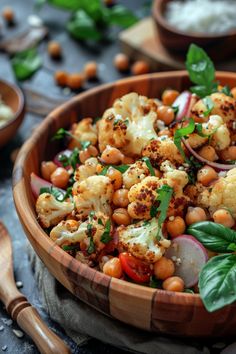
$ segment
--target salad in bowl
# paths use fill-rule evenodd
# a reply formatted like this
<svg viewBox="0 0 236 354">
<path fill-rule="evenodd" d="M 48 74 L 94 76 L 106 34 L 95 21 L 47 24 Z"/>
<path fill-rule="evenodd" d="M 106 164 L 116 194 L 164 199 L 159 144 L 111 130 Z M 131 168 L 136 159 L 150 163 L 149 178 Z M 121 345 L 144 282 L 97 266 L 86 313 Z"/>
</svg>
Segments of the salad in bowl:
<svg viewBox="0 0 236 354">
<path fill-rule="evenodd" d="M 207 310 L 212 312 L 236 301 L 236 222 L 236 204 L 234 194 L 236 190 L 236 88 L 223 86 L 215 80 L 214 66 L 207 54 L 199 47 L 191 45 L 187 55 L 186 64 L 193 86 L 182 92 L 167 87 L 160 98 L 151 98 L 131 92 L 116 99 L 111 107 L 107 107 L 102 116 L 95 119 L 84 117 L 68 129 L 59 129 L 52 139 L 62 141 L 63 147 L 52 160 L 41 162 L 41 176 L 31 173 L 31 186 L 35 199 L 35 208 L 39 222 L 53 242 L 79 261 L 110 276 L 151 287 L 177 292 L 199 293 Z"/>
</svg>

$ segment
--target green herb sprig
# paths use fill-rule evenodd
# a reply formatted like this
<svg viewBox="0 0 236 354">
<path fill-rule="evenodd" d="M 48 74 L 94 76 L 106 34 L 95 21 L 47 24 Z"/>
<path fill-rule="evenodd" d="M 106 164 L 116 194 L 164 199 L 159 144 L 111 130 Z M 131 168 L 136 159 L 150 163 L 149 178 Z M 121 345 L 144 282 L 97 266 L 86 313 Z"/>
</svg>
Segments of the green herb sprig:
<svg viewBox="0 0 236 354">
<path fill-rule="evenodd" d="M 104 242 L 102 243 L 107 244 L 110 240 L 111 242 L 112 238 L 110 234 L 111 230 L 111 221 L 109 220 L 107 220 L 107 223 L 106 221 L 104 231 L 101 237 L 101 242 Z"/>
<path fill-rule="evenodd" d="M 192 117 L 187 121 L 189 122 L 187 126 L 177 129 L 174 134 L 174 144 L 175 144 L 184 160 L 189 163 L 189 161 L 186 156 L 181 144 L 182 143 L 182 139 L 188 135 L 189 134 L 193 133 L 195 129 L 195 123 Z"/>
</svg>

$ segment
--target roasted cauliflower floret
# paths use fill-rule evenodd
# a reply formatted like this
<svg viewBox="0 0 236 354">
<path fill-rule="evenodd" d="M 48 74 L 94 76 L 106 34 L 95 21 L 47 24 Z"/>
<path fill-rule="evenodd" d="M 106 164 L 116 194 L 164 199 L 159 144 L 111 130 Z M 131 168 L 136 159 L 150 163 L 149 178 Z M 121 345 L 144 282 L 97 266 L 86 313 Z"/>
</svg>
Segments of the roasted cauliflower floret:
<svg viewBox="0 0 236 354">
<path fill-rule="evenodd" d="M 150 172 L 148 168 L 146 163 L 144 161 L 138 160 L 127 169 L 126 172 L 123 173 L 123 183 L 125 188 L 129 189 L 134 185 L 140 182 L 146 177 L 150 175 Z"/>
<path fill-rule="evenodd" d="M 161 164 L 160 170 L 165 172 L 163 176 L 166 180 L 167 184 L 174 189 L 175 197 L 176 198 L 183 195 L 183 189 L 188 183 L 189 182 L 188 175 L 185 171 L 181 171 L 174 168 L 172 164 L 167 160 Z"/>
<path fill-rule="evenodd" d="M 73 124 L 72 129 L 72 133 L 78 140 L 72 138 L 71 142 L 73 145 L 73 147 L 77 147 L 76 146 L 80 148 L 81 146 L 80 142 L 89 141 L 92 145 L 96 145 L 97 141 L 97 130 L 96 125 L 91 124 L 93 123 L 93 122 L 92 118 L 84 118 L 78 123 Z M 71 148 L 71 144 L 70 145 Z"/>
<path fill-rule="evenodd" d="M 106 244 L 101 241 L 101 237 L 105 231 L 105 227 L 108 217 L 98 212 L 97 216 L 91 217 L 83 223 L 74 220 L 70 220 L 62 221 L 56 226 L 51 230 L 50 235 L 51 239 L 59 245 L 71 244 L 75 243 L 79 243 L 82 241 L 89 246 L 91 236 L 92 237 L 95 247 L 94 251 L 98 252 L 104 248 Z M 100 223 L 97 221 L 100 220 Z"/>
<path fill-rule="evenodd" d="M 158 225 L 158 218 L 154 218 L 147 222 L 141 221 L 135 224 L 127 226 L 121 226 L 117 228 L 117 230 L 119 237 L 119 243 L 120 247 L 129 252 L 134 256 L 142 260 L 150 263 L 154 263 L 161 258 L 167 248 L 170 246 L 171 242 L 163 237 Z"/>
<path fill-rule="evenodd" d="M 195 149 L 202 146 L 204 144 L 208 141 L 208 138 L 207 137 L 203 137 L 199 135 L 196 133 L 191 133 L 193 134 L 189 134 L 188 137 L 187 141 L 190 146 Z"/>
<path fill-rule="evenodd" d="M 102 118 L 98 123 L 98 138 L 100 151 L 103 151 L 107 145 L 110 145 L 120 149 L 125 155 L 132 156 L 140 156 L 142 149 L 152 139 L 156 139 L 157 135 L 154 126 L 157 119 L 157 113 L 156 113 L 158 105 L 155 100 L 149 99 L 147 97 L 141 96 L 134 92 L 126 95 L 115 101 L 112 108 L 106 110 Z"/>
<path fill-rule="evenodd" d="M 223 93 L 214 93 L 209 96 L 212 101 L 214 105 L 213 109 L 211 111 L 208 116 L 204 117 L 203 113 L 207 112 L 208 108 L 204 102 L 204 99 L 199 100 L 193 107 L 191 111 L 193 118 L 199 121 L 199 117 L 201 122 L 206 121 L 207 121 L 208 117 L 210 114 L 214 115 L 218 115 L 222 117 L 224 123 L 228 123 L 230 120 L 234 120 L 236 116 L 236 102 L 234 98 L 228 96 Z"/>
<path fill-rule="evenodd" d="M 87 178 L 81 182 L 75 182 L 73 186 L 73 196 L 78 215 L 83 218 L 87 216 L 92 210 L 96 212 L 101 212 L 107 215 L 111 215 L 111 209 L 110 205 L 112 200 L 113 192 L 114 192 L 112 183 L 109 177 L 100 175 L 98 176 L 91 176 Z"/>
<path fill-rule="evenodd" d="M 171 138 L 167 138 L 164 140 L 154 140 L 150 141 L 148 145 L 144 148 L 142 152 L 142 156 L 144 156 L 149 157 L 152 164 L 156 167 L 158 167 L 163 161 L 168 160 L 175 165 L 175 164 L 179 165 L 183 163 L 184 161 L 179 151 Z"/>
<path fill-rule="evenodd" d="M 203 124 L 203 130 L 202 128 L 203 133 L 207 135 L 211 135 L 212 133 L 212 137 L 210 143 L 216 150 L 222 150 L 229 146 L 230 144 L 230 132 L 223 120 L 219 115 L 211 115 L 208 122 Z"/>
<path fill-rule="evenodd" d="M 87 159 L 84 164 L 79 166 L 76 171 L 74 177 L 75 181 L 81 182 L 82 181 L 88 177 L 96 174 L 96 168 L 98 164 L 98 162 L 97 158 L 92 157 L 88 159 Z"/>
<path fill-rule="evenodd" d="M 46 228 L 55 225 L 62 220 L 73 211 L 74 207 L 73 203 L 69 201 L 60 202 L 56 200 L 54 196 L 52 194 L 46 193 L 42 193 L 38 198 L 36 202 L 36 211 L 38 215 L 38 218 L 42 226 Z"/>
<path fill-rule="evenodd" d="M 157 197 L 157 190 L 161 184 L 159 178 L 150 176 L 145 178 L 139 183 L 132 186 L 128 194 L 130 204 L 128 206 L 128 212 L 131 217 L 135 219 L 150 219 L 150 209 Z"/>
<path fill-rule="evenodd" d="M 198 199 L 198 203 L 204 207 L 209 208 L 211 215 L 219 208 L 227 208 L 232 214 L 235 219 L 236 217 L 236 203 L 235 199 L 236 183 L 236 167 L 228 171 L 225 177 L 220 177 L 214 185 L 210 188 L 205 188 L 199 196 Z"/>
</svg>

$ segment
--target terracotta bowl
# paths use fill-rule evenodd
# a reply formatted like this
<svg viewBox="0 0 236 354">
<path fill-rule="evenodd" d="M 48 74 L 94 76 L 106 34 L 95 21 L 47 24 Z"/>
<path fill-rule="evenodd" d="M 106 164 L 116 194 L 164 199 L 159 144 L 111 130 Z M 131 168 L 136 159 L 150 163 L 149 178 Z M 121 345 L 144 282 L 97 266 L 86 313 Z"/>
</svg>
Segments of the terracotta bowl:
<svg viewBox="0 0 236 354">
<path fill-rule="evenodd" d="M 236 52 L 236 29 L 223 34 L 206 34 L 194 32 L 184 32 L 180 30 L 169 24 L 165 18 L 165 14 L 166 8 L 168 3 L 174 0 L 154 0 L 153 2 L 152 15 L 158 31 L 160 40 L 165 47 L 171 51 L 181 53 L 186 53 L 188 48 L 191 43 L 195 43 L 201 47 L 207 49 L 207 51 L 210 55 L 212 59 L 217 60 L 221 60 L 226 58 Z"/>
<path fill-rule="evenodd" d="M 25 102 L 23 94 L 21 90 L 16 86 L 7 82 L 0 80 L 0 94 L 1 98 L 6 105 L 10 106 L 14 113 L 14 118 L 4 125 L 5 126 L 0 127 L 0 147 L 4 146 L 11 138 L 13 138 L 22 121 L 24 117 L 25 107 Z"/>
<path fill-rule="evenodd" d="M 145 287 L 107 276 L 79 262 L 53 243 L 37 222 L 35 211 L 35 203 L 30 186 L 30 176 L 31 172 L 39 173 L 40 161 L 52 158 L 59 148 L 56 142 L 50 141 L 53 134 L 61 127 L 67 128 L 74 122 L 85 117 L 96 117 L 101 116 L 105 109 L 111 106 L 115 99 L 130 92 L 135 91 L 142 95 L 159 98 L 165 88 L 170 87 L 181 91 L 190 85 L 186 71 L 178 71 L 146 75 L 122 80 L 117 82 L 100 86 L 77 96 L 53 111 L 35 131 L 30 139 L 25 143 L 20 151 L 14 168 L 13 185 L 14 200 L 19 217 L 29 240 L 38 255 L 52 274 L 75 296 L 91 306 L 107 315 L 134 326 L 147 330 L 182 336 L 211 336 L 236 335 L 236 303 L 232 305 L 213 313 L 208 313 L 205 309 L 201 300 L 197 294 L 177 293 Z M 217 78 L 223 85 L 236 86 L 236 73 L 217 72 Z"/>
</svg>

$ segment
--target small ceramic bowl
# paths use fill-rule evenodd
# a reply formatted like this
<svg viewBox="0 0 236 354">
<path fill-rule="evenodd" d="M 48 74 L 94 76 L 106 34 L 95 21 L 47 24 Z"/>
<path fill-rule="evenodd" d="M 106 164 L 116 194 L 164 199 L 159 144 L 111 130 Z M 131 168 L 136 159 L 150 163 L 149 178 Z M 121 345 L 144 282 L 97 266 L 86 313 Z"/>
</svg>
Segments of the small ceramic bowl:
<svg viewBox="0 0 236 354">
<path fill-rule="evenodd" d="M 154 0 L 153 3 L 152 13 L 153 17 L 159 36 L 161 42 L 165 47 L 171 51 L 181 53 L 185 53 L 191 43 L 194 43 L 201 47 L 206 48 L 212 59 L 217 60 L 221 60 L 226 58 L 233 54 L 236 50 L 236 30 L 230 31 L 226 33 L 218 34 L 209 34 L 193 32 L 184 32 L 180 30 L 169 24 L 165 17 L 165 13 L 166 9 L 168 3 L 174 0 Z"/>
<path fill-rule="evenodd" d="M 13 110 L 14 118 L 10 120 L 4 125 L 0 127 L 0 148 L 6 144 L 11 138 L 13 138 L 22 121 L 24 117 L 25 109 L 25 102 L 23 94 L 21 90 L 16 86 L 0 79 L 0 96 L 2 101 Z"/>
</svg>

